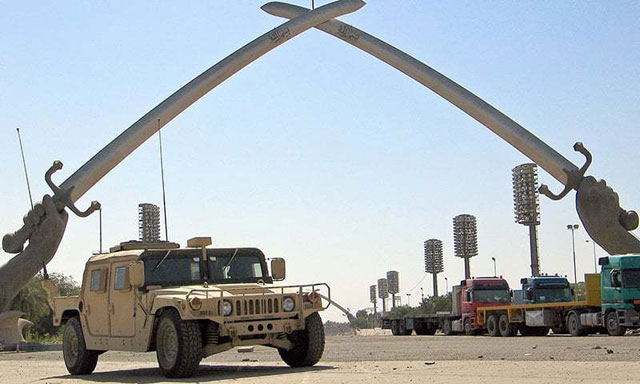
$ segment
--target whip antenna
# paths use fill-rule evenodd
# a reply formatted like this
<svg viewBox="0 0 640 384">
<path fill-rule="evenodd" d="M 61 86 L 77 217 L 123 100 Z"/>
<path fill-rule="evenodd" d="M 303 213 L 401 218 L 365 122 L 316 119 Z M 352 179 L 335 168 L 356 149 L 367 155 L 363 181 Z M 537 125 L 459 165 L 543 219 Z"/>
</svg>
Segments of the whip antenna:
<svg viewBox="0 0 640 384">
<path fill-rule="evenodd" d="M 22 142 L 19 128 L 16 128 L 18 137 L 21 154 L 23 166 L 29 199 L 31 210 L 34 208 L 32 196 L 28 175 L 26 161 Z M 43 275 L 44 279 L 50 279 L 44 262 L 42 262 L 43 270 Z"/>
<path fill-rule="evenodd" d="M 34 205 L 33 204 L 32 195 L 30 187 L 30 184 L 27 171 L 27 167 L 21 137 L 19 128 L 16 128 L 18 137 L 21 154 L 23 165 L 25 176 L 26 183 L 27 187 L 31 209 L 33 209 Z"/>
<path fill-rule="evenodd" d="M 157 119 L 158 125 L 159 148 L 160 156 L 161 178 L 162 186 L 163 208 L 164 221 L 165 231 L 165 240 L 168 241 L 168 229 L 167 218 L 166 197 L 165 186 L 164 171 L 163 160 L 162 139 L 161 132 L 160 119 Z"/>
</svg>

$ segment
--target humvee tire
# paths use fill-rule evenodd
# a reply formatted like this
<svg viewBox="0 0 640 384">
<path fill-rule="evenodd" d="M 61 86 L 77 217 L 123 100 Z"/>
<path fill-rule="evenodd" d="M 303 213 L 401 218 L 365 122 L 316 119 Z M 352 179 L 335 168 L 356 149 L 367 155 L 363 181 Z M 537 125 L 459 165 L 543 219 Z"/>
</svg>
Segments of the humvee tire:
<svg viewBox="0 0 640 384">
<path fill-rule="evenodd" d="M 158 328 L 156 334 L 156 354 L 159 365 L 165 377 L 178 378 L 190 377 L 197 369 L 202 358 L 202 335 L 201 330 L 197 323 L 190 321 L 185 321 L 181 319 L 179 314 L 173 308 L 163 313 L 158 324 Z"/>
<path fill-rule="evenodd" d="M 66 323 L 63 336 L 63 356 L 66 367 L 69 373 L 73 375 L 86 375 L 93 372 L 97 364 L 99 351 L 87 350 L 81 324 L 78 317 L 72 317 Z"/>
<path fill-rule="evenodd" d="M 292 332 L 288 338 L 295 346 L 289 351 L 282 349 L 278 349 L 279 354 L 284 362 L 291 367 L 302 367 L 313 366 L 319 361 L 323 354 L 325 342 L 324 328 L 319 313 L 315 312 L 306 318 L 305 323 L 305 329 Z"/>
</svg>

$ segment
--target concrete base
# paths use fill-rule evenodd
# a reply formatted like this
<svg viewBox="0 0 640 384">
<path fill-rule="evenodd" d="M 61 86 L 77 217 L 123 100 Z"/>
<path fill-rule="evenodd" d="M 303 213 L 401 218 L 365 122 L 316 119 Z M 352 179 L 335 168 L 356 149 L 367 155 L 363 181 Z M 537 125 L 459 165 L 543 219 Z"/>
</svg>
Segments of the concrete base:
<svg viewBox="0 0 640 384">
<path fill-rule="evenodd" d="M 33 326 L 33 323 L 25 319 L 19 318 L 25 314 L 19 311 L 8 311 L 0 313 L 0 344 L 6 346 L 14 345 L 25 342 L 24 335 L 24 329 Z"/>
<path fill-rule="evenodd" d="M 58 351 L 62 351 L 63 347 L 62 343 L 49 343 L 45 344 L 31 343 L 20 343 L 20 352 L 37 352 Z M 16 344 L 6 345 L 0 345 L 0 351 L 16 351 Z"/>
</svg>

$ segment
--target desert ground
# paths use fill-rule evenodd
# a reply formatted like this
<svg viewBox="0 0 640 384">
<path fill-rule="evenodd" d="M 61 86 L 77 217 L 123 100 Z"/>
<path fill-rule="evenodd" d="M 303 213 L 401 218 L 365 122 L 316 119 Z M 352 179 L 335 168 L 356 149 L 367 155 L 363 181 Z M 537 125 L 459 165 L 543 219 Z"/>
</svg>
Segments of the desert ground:
<svg viewBox="0 0 640 384">
<path fill-rule="evenodd" d="M 328 336 L 324 356 L 317 366 L 304 369 L 291 369 L 282 363 L 276 351 L 268 348 L 256 347 L 254 351 L 241 353 L 235 350 L 204 359 L 196 376 L 188 379 L 167 380 L 160 373 L 155 360 L 155 353 L 135 353 L 109 352 L 101 355 L 96 371 L 89 376 L 70 376 L 65 369 L 61 352 L 0 353 L 0 383 L 108 383 L 112 382 L 135 383 L 178 382 L 291 383 L 444 383 L 461 382 L 498 384 L 503 383 L 637 383 L 640 375 L 640 336 L 628 336 L 623 337 L 593 336 L 578 338 L 563 336 L 502 338 L 454 336 L 424 336 L 394 337 L 386 335 Z"/>
</svg>

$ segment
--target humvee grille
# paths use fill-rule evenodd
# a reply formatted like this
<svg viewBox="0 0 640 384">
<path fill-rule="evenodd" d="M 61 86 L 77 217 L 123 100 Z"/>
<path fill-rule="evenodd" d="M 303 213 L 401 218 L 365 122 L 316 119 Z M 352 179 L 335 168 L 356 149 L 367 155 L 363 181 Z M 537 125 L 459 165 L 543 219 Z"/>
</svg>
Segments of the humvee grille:
<svg viewBox="0 0 640 384">
<path fill-rule="evenodd" d="M 278 298 L 246 298 L 242 299 L 237 299 L 234 304 L 235 311 L 237 316 L 268 314 L 278 313 L 280 311 L 279 302 Z"/>
</svg>

